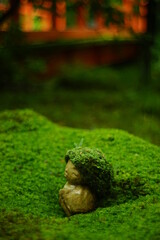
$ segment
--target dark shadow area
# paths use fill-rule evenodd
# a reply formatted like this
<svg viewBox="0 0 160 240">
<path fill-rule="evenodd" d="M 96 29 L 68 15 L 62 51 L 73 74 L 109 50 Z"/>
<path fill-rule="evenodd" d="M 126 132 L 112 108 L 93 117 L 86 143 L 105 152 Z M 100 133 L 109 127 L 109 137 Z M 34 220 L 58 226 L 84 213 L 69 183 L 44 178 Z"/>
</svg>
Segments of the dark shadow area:
<svg viewBox="0 0 160 240">
<path fill-rule="evenodd" d="M 150 187 L 149 183 L 147 183 L 146 179 L 144 180 L 140 177 L 138 176 L 133 179 L 123 179 L 120 181 L 114 181 L 113 183 L 112 190 L 110 196 L 107 196 L 107 198 L 103 199 L 100 200 L 98 204 L 99 206 L 104 208 L 108 206 L 118 205 L 121 204 L 125 203 L 129 201 L 133 201 L 143 196 L 150 195 L 152 194 L 152 191 Z"/>
</svg>

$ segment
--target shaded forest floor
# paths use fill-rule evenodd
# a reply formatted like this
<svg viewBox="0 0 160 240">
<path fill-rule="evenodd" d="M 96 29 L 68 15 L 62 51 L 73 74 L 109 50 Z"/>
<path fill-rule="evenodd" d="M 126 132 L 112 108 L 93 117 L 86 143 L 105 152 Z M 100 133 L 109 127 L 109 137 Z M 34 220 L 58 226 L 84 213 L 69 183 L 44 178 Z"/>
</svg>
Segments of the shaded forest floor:
<svg viewBox="0 0 160 240">
<path fill-rule="evenodd" d="M 51 120 L 61 125 L 68 126 L 75 128 L 85 128 L 89 129 L 100 128 L 117 128 L 125 130 L 155 144 L 160 145 L 160 86 L 158 82 L 153 80 L 147 87 L 143 81 L 143 76 L 140 67 L 129 65 L 111 68 L 101 67 L 87 69 L 82 66 L 74 65 L 76 66 L 65 66 L 58 76 L 44 83 L 33 84 L 23 83 L 23 90 L 15 85 L 14 89 L 1 92 L 0 110 L 11 109 L 17 109 L 30 108 L 46 116 Z"/>
</svg>

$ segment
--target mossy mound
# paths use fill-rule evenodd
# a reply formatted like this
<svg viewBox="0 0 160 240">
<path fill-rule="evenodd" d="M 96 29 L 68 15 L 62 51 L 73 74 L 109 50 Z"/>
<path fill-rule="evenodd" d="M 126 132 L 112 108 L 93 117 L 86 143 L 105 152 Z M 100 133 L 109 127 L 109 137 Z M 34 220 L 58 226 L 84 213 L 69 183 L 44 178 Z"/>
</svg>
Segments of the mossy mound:
<svg viewBox="0 0 160 240">
<path fill-rule="evenodd" d="M 41 129 L 41 130 L 45 128 L 45 129 L 49 127 L 51 124 L 49 126 L 49 121 L 47 125 L 46 124 L 46 119 L 43 117 L 34 112 L 29 109 L 24 110 L 26 111 L 13 110 L 15 111 L 5 111 L 0 114 L 0 133 L 15 132 L 26 132 L 33 131 Z"/>
<path fill-rule="evenodd" d="M 70 159 L 72 162 L 79 171 L 83 177 L 84 183 L 85 184 L 90 187 L 90 188 L 98 198 L 106 197 L 110 192 L 112 183 L 113 181 L 113 171 L 112 166 L 106 159 L 104 153 L 102 153 L 99 149 L 84 147 L 77 147 L 67 151 L 65 158 L 65 159 L 67 163 Z"/>
<path fill-rule="evenodd" d="M 63 239 L 108 239 L 112 240 L 119 239 L 152 239 L 154 240 L 159 239 L 160 233 L 159 226 L 160 222 L 160 148 L 159 148 L 123 131 L 112 129 L 100 129 L 89 131 L 60 127 L 50 122 L 43 117 L 29 110 L 23 110 L 21 111 L 10 111 L 0 114 L 0 224 L 0 239 Z M 85 214 L 78 214 L 71 217 L 67 218 L 59 204 L 58 199 L 58 195 L 59 189 L 63 187 L 66 181 L 64 177 L 65 162 L 64 157 L 68 149 L 72 149 L 75 142 L 79 142 L 83 138 L 85 147 L 102 149 L 106 157 L 108 162 L 112 164 L 114 171 L 114 181 L 112 194 L 103 200 L 95 211 Z"/>
</svg>

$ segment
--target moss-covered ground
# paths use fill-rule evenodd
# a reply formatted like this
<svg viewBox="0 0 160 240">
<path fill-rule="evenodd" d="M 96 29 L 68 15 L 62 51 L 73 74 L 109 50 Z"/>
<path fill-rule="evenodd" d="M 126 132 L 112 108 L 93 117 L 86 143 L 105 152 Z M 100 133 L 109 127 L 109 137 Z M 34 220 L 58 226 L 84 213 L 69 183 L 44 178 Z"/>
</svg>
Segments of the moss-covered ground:
<svg viewBox="0 0 160 240">
<path fill-rule="evenodd" d="M 13 111 L 8 111 L 0 113 L 0 225 L 0 239 L 14 240 L 21 239 L 25 240 L 32 239 L 44 239 L 48 240 L 57 239 L 93 239 L 124 240 L 132 239 L 159 240 L 160 234 L 160 148 L 147 142 L 124 131 L 113 129 L 81 130 L 58 126 L 45 118 L 29 110 Z M 82 138 L 84 139 L 83 146 L 100 148 L 105 154 L 108 161 L 113 165 L 115 178 L 114 183 L 114 187 L 111 195 L 105 198 L 94 212 L 75 215 L 67 218 L 58 203 L 58 190 L 63 187 L 65 180 L 63 174 L 65 166 L 64 156 L 67 150 L 74 147 L 74 143 L 79 143 Z"/>
</svg>

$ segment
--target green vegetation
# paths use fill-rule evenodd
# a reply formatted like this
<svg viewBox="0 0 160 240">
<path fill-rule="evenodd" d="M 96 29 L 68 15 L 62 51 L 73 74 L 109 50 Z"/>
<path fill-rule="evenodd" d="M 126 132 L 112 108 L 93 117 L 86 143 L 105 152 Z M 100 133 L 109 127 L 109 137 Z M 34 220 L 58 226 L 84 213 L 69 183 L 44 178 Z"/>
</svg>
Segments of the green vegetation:
<svg viewBox="0 0 160 240">
<path fill-rule="evenodd" d="M 80 172 L 82 176 L 84 181 L 97 196 L 98 198 L 105 197 L 106 197 L 106 195 L 110 193 L 111 187 L 113 180 L 113 172 L 111 164 L 109 164 L 105 157 L 104 153 L 101 152 L 101 150 L 95 148 L 81 147 L 77 147 L 67 151 L 65 158 L 66 162 L 71 161 L 79 171 Z"/>
<path fill-rule="evenodd" d="M 155 144 L 160 145 L 160 96 L 159 92 L 160 88 L 159 82 L 156 77 L 152 81 L 148 86 L 144 85 L 142 81 L 143 77 L 141 71 L 142 67 L 138 61 L 137 65 L 133 64 L 123 66 L 87 68 L 78 64 L 63 67 L 59 75 L 47 81 L 39 79 L 37 83 L 26 75 L 27 81 L 20 82 L 22 88 L 19 88 L 15 83 L 13 89 L 8 89 L 1 91 L 0 110 L 30 108 L 41 114 L 46 116 L 52 121 L 65 126 L 88 129 L 103 128 L 116 128 L 125 130 Z M 7 86 L 11 86 L 9 82 Z"/>
<path fill-rule="evenodd" d="M 106 39 L 109 45 L 116 41 L 126 43 L 132 39 L 124 40 L 119 37 L 116 39 L 108 39 L 108 37 L 101 36 L 97 39 L 79 40 L 74 41 L 60 40 L 53 43 L 40 44 L 36 43 L 35 45 L 29 46 L 25 43 L 23 34 L 13 26 L 5 36 L 4 47 L 0 46 L 0 63 L 1 67 L 0 88 L 1 101 L 0 102 L 0 111 L 8 109 L 18 109 L 30 108 L 44 115 L 54 122 L 70 127 L 94 129 L 98 127 L 105 128 L 116 128 L 125 130 L 155 144 L 160 145 L 160 96 L 159 92 L 160 88 L 159 79 L 160 74 L 159 47 L 159 36 L 156 36 L 152 51 L 151 65 L 152 67 L 152 74 L 150 83 L 146 85 L 146 69 L 150 68 L 144 65 L 144 56 L 139 56 L 136 63 L 127 64 L 112 66 L 102 66 L 90 67 L 83 66 L 78 62 L 63 66 L 58 75 L 50 77 L 46 74 L 47 64 L 46 60 L 47 53 L 54 49 L 56 54 L 59 48 L 65 50 L 69 53 L 70 47 L 93 46 L 106 44 Z M 42 55 L 38 52 L 42 51 Z M 37 53 L 39 53 L 39 59 Z"/>
<path fill-rule="evenodd" d="M 93 239 L 139 239 L 154 240 L 159 239 L 160 233 L 159 227 L 160 223 L 160 191 L 159 187 L 160 181 L 160 149 L 156 146 L 150 144 L 139 138 L 129 134 L 124 131 L 112 129 L 81 130 L 64 127 L 60 127 L 52 123 L 43 117 L 29 110 L 13 111 L 7 111 L 0 114 L 0 207 L 1 211 L 0 218 L 0 239 L 6 239 L 10 240 L 25 239 Z M 67 150 L 73 148 L 74 142 L 78 142 L 83 138 L 84 140 L 83 147 L 100 148 L 104 153 L 108 161 L 113 165 L 115 181 L 112 193 L 110 197 L 105 199 L 95 211 L 87 214 L 80 214 L 67 218 L 58 203 L 58 191 L 65 183 L 64 173 L 65 165 L 64 157 Z"/>
</svg>

